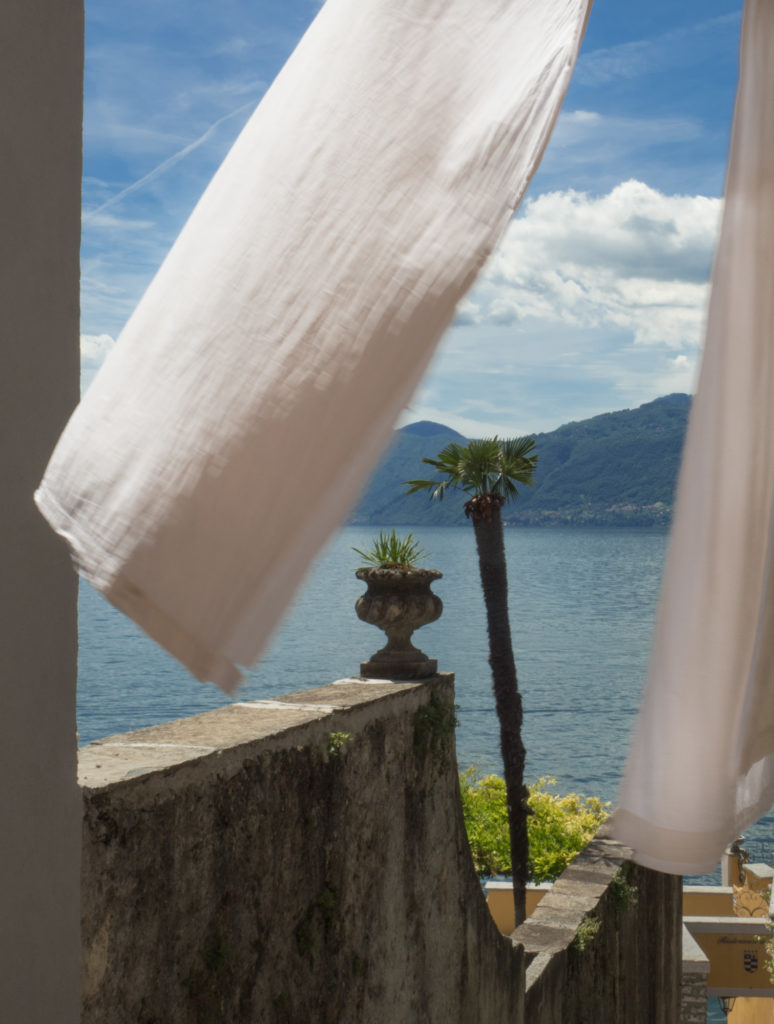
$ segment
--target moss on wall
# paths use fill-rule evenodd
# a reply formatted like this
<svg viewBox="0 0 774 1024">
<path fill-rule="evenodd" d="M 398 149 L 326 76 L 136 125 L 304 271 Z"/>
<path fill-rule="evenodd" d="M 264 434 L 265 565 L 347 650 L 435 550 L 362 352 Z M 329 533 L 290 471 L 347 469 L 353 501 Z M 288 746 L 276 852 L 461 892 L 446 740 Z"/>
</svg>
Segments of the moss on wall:
<svg viewBox="0 0 774 1024">
<path fill-rule="evenodd" d="M 167 1024 L 326 1022 L 333 1024 L 383 1024 L 386 1020 L 520 1023 L 523 986 L 523 956 L 493 926 L 469 857 L 457 794 L 453 689 L 449 676 L 419 684 L 339 684 L 283 699 L 304 706 L 341 706 L 333 712 L 227 709 L 109 741 L 84 752 L 84 765 L 132 756 L 113 781 L 85 790 L 84 938 L 87 954 L 101 943 L 105 957 L 91 955 L 83 1024 L 160 1020 Z M 144 771 L 138 762 L 157 744 L 172 759 L 176 742 L 183 751 L 210 742 L 213 752 Z"/>
</svg>

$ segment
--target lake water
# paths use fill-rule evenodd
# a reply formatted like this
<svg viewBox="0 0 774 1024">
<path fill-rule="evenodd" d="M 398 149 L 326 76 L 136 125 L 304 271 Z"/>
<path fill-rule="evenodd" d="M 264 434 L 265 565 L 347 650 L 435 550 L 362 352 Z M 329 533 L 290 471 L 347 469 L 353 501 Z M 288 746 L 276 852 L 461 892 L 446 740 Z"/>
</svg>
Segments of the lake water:
<svg viewBox="0 0 774 1024">
<path fill-rule="evenodd" d="M 614 800 L 643 686 L 667 537 L 665 531 L 634 529 L 516 529 L 506 530 L 512 630 L 524 706 L 528 777 L 553 776 L 562 788 Z M 81 584 L 78 722 L 81 742 L 209 710 L 230 703 L 214 686 L 200 684 L 87 585 Z M 237 698 L 241 701 L 285 694 L 359 673 L 359 664 L 384 644 L 383 633 L 357 619 L 353 606 L 364 585 L 353 576 L 360 559 L 350 548 L 368 546 L 374 529 L 349 527 L 339 533 L 315 565 L 280 630 Z M 420 528 L 413 532 L 430 557 L 422 564 L 445 573 L 433 587 L 445 603 L 442 618 L 414 634 L 414 642 L 438 662 L 441 670 L 455 672 L 458 713 L 457 748 L 460 767 L 477 764 L 484 770 L 500 771 L 497 725 L 488 663 L 485 619 L 472 526 L 453 528 Z M 772 822 L 768 817 L 748 832 L 756 858 L 767 855 Z"/>
<path fill-rule="evenodd" d="M 641 691 L 666 541 L 666 533 L 637 530 L 548 530 L 519 528 L 506 531 L 513 639 L 525 709 L 525 736 L 529 776 L 554 775 L 562 785 L 613 799 Z M 202 686 L 89 587 L 82 584 L 80 600 L 79 727 L 81 742 L 223 705 L 230 700 L 211 686 Z M 367 546 L 373 530 L 350 527 L 340 532 L 316 565 L 278 634 L 237 699 L 280 695 L 358 673 L 359 663 L 384 644 L 384 634 L 356 618 L 353 605 L 365 586 L 353 576 L 360 559 L 350 548 Z M 423 529 L 415 534 L 429 556 L 423 564 L 441 569 L 445 576 L 433 586 L 445 604 L 441 619 L 414 634 L 414 642 L 439 662 L 439 669 L 455 672 L 459 723 L 457 738 L 459 762 L 499 771 L 498 732 L 487 655 L 486 623 L 472 527 Z"/>
</svg>

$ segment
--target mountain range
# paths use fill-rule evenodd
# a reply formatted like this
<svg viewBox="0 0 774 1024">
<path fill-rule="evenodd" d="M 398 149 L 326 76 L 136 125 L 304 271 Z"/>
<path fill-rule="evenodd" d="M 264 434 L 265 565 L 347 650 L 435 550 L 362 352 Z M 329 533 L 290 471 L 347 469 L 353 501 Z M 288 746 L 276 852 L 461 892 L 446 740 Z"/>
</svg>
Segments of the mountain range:
<svg viewBox="0 0 774 1024">
<path fill-rule="evenodd" d="M 566 525 L 643 526 L 668 525 L 671 520 L 676 480 L 691 400 L 687 394 L 672 394 L 631 409 L 608 413 L 564 425 L 551 432 L 534 434 L 538 459 L 534 487 L 520 487 L 519 499 L 503 507 L 503 521 L 509 525 Z M 349 522 L 382 526 L 437 525 L 463 525 L 465 493 L 448 492 L 443 502 L 429 500 L 429 491 L 406 496 L 405 480 L 433 477 L 434 471 L 421 461 L 425 457 L 433 457 L 451 442 L 466 443 L 468 439 L 445 425 L 422 420 L 395 431 L 394 440 L 377 468 Z"/>
</svg>

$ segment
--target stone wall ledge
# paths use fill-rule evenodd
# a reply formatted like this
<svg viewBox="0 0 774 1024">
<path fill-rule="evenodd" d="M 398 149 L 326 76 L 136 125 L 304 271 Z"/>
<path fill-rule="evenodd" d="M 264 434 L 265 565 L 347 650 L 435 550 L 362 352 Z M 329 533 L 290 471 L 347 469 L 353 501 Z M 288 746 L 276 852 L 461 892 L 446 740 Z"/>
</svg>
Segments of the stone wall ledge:
<svg viewBox="0 0 774 1024">
<path fill-rule="evenodd" d="M 541 953 L 568 951 L 584 919 L 595 912 L 606 893 L 614 877 L 631 856 L 631 850 L 600 834 L 565 870 L 530 916 L 513 934 L 512 938 L 524 946 L 528 965 Z"/>
<path fill-rule="evenodd" d="M 630 1024 L 672 1024 L 679 1019 L 680 967 L 680 879 L 640 867 L 631 861 L 632 851 L 612 838 L 606 826 L 567 868 L 526 921 L 512 933 L 512 941 L 522 944 L 526 955 L 525 1019 L 543 1024 L 581 1024 L 588 1021 L 612 1021 Z"/>
<path fill-rule="evenodd" d="M 348 731 L 369 717 L 378 703 L 387 714 L 391 704 L 398 702 L 403 706 L 403 695 L 412 690 L 418 691 L 431 680 L 451 682 L 451 674 L 440 674 L 422 682 L 397 682 L 350 677 L 322 686 L 273 699 L 239 702 L 205 713 L 98 740 L 80 749 L 78 761 L 78 781 L 83 790 L 94 791 L 144 776 L 154 776 L 157 783 L 177 772 L 195 772 L 202 761 L 213 757 L 220 758 L 219 770 L 239 769 L 244 745 L 259 742 L 264 750 L 285 748 L 290 739 L 302 746 L 323 731 L 336 732 L 344 720 Z"/>
<path fill-rule="evenodd" d="M 697 975 L 706 976 L 711 968 L 709 960 L 684 923 L 682 931 L 682 949 L 683 985 L 686 981 L 686 975 Z"/>
</svg>

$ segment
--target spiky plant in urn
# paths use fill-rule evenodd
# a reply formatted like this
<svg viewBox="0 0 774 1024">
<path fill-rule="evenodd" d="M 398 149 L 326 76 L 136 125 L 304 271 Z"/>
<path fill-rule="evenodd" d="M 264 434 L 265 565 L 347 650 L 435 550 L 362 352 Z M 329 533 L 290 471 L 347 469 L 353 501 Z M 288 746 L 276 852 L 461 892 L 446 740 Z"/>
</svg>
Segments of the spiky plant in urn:
<svg viewBox="0 0 774 1024">
<path fill-rule="evenodd" d="M 353 549 L 366 564 L 355 571 L 357 578 L 367 584 L 367 591 L 357 599 L 355 610 L 360 619 L 383 630 L 387 636 L 387 644 L 361 665 L 361 676 L 378 679 L 409 680 L 426 678 L 437 673 L 437 663 L 412 644 L 411 637 L 415 630 L 439 618 L 443 608 L 442 601 L 430 588 L 431 584 L 442 577 L 441 571 L 419 567 L 415 564 L 426 557 L 411 533 L 401 538 L 393 528 L 391 533 L 380 532 L 367 550 Z"/>
</svg>

